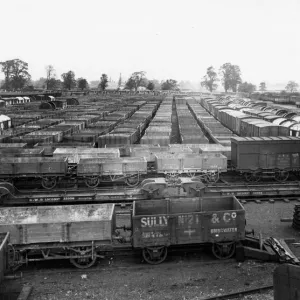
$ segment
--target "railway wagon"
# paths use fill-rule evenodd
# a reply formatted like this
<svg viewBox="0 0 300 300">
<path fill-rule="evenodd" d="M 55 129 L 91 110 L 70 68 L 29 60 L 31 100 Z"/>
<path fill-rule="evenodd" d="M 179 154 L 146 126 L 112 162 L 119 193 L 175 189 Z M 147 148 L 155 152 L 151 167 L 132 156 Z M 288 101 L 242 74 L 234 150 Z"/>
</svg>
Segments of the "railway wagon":
<svg viewBox="0 0 300 300">
<path fill-rule="evenodd" d="M 177 199 L 156 201 L 157 200 L 138 201 L 134 202 L 132 219 L 133 233 L 132 239 L 134 248 L 141 249 L 144 260 L 151 264 L 158 264 L 166 259 L 169 246 L 197 244 L 211 244 L 213 254 L 220 259 L 226 259 L 231 257 L 235 252 L 235 244 L 245 238 L 245 211 L 243 207 L 240 203 L 233 195 L 229 197 Z"/>
<path fill-rule="evenodd" d="M 214 182 L 218 181 L 219 177 L 219 173 L 227 171 L 227 158 L 223 155 L 219 153 L 205 154 L 181 153 L 176 154 L 178 155 L 162 153 L 164 154 L 156 154 L 156 173 L 166 174 L 168 178 L 169 177 L 175 177 L 179 174 L 186 174 L 192 177 L 196 175 L 209 182 Z"/>
<path fill-rule="evenodd" d="M 57 158 L 35 157 L 7 157 L 5 158 L 0 158 L 0 180 L 3 180 L 19 178 L 36 178 L 41 179 L 41 183 L 43 187 L 47 189 L 51 188 L 55 186 L 57 181 L 57 177 L 63 177 L 67 174 L 68 170 L 68 162 L 66 158 Z"/>
<path fill-rule="evenodd" d="M 111 149 L 103 148 L 95 148 L 91 149 L 87 148 L 88 149 L 78 148 L 65 148 L 61 147 L 63 148 L 56 148 L 53 153 L 53 157 L 57 157 L 61 158 L 66 157 L 68 158 L 68 163 L 71 164 L 78 164 L 80 160 L 80 159 L 85 158 L 118 158 L 120 157 L 120 153 L 119 149 L 115 149 L 109 148 Z"/>
<path fill-rule="evenodd" d="M 10 232 L 10 239 L 11 249 L 14 254 L 13 257 L 9 257 L 10 267 L 15 268 L 29 261 L 38 261 L 50 259 L 69 259 L 72 264 L 79 268 L 85 268 L 93 265 L 98 257 L 97 250 L 102 249 L 111 248 L 112 239 L 114 227 L 114 204 L 95 204 L 91 205 L 43 206 L 21 207 L 14 207 L 0 208 L 0 233 L 5 232 Z"/>
<path fill-rule="evenodd" d="M 147 162 L 145 158 L 133 157 L 128 157 L 124 158 L 104 159 L 80 159 L 79 163 L 77 166 L 77 177 L 84 177 L 85 183 L 88 187 L 96 187 L 99 185 L 100 181 L 104 182 L 125 181 L 127 185 L 131 186 L 135 186 L 142 180 L 141 176 L 147 173 Z"/>
<path fill-rule="evenodd" d="M 231 155 L 232 161 L 232 165 L 236 170 L 244 175 L 247 181 L 255 182 L 260 180 L 262 178 L 266 178 L 270 177 L 280 182 L 287 180 L 291 172 L 295 171 L 299 172 L 300 168 L 300 139 L 293 137 L 263 137 L 249 138 L 235 137 L 231 139 L 232 150 Z"/>
<path fill-rule="evenodd" d="M 190 198 L 171 200 L 154 200 L 134 201 L 133 210 L 126 220 L 121 221 L 115 208 L 115 204 L 98 204 L 47 206 L 15 207 L 0 207 L 0 233 L 10 232 L 10 250 L 8 258 L 10 268 L 15 269 L 23 264 L 33 261 L 68 259 L 75 266 L 79 268 L 87 268 L 95 264 L 97 258 L 104 258 L 107 254 L 117 250 L 141 252 L 147 262 L 151 264 L 157 264 L 165 260 L 169 246 L 188 246 L 196 244 L 207 244 L 212 246 L 213 254 L 220 259 L 230 258 L 235 252 L 236 243 L 245 239 L 245 210 L 234 196 L 214 198 Z"/>
<path fill-rule="evenodd" d="M 15 148 L 0 148 L 0 157 L 4 158 L 5 157 L 42 157 L 44 153 L 44 149 L 33 149 Z"/>
</svg>

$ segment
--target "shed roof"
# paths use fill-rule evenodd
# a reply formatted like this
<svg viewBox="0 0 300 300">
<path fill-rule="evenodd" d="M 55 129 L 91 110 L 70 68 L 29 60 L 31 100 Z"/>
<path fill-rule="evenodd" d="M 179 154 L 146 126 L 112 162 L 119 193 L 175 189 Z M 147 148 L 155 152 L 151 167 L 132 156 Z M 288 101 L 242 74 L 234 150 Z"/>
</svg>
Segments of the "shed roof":
<svg viewBox="0 0 300 300">
<path fill-rule="evenodd" d="M 4 115 L 0 115 L 0 122 L 8 121 L 11 120 L 8 116 Z"/>
</svg>

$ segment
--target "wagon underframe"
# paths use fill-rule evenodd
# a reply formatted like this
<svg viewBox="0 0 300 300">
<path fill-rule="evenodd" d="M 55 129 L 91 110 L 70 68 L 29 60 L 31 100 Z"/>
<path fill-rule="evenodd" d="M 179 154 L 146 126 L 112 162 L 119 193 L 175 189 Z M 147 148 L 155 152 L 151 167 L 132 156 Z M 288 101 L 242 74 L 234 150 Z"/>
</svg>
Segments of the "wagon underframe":
<svg viewBox="0 0 300 300">
<path fill-rule="evenodd" d="M 300 171 L 292 168 L 278 168 L 274 169 L 266 169 L 246 170 L 248 169 L 242 170 L 236 170 L 245 177 L 246 181 L 251 182 L 257 182 L 261 180 L 263 178 L 270 178 L 274 179 L 278 182 L 285 182 L 289 177 L 291 173 L 295 172 L 299 172 Z"/>
</svg>

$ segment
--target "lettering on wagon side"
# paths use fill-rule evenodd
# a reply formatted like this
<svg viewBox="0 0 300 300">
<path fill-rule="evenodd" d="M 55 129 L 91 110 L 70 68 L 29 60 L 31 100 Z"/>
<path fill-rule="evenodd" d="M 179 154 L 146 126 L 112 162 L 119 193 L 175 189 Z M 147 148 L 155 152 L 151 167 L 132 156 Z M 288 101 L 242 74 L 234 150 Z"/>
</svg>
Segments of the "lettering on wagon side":
<svg viewBox="0 0 300 300">
<path fill-rule="evenodd" d="M 231 221 L 236 219 L 237 215 L 237 213 L 236 212 L 228 213 L 230 212 L 226 212 L 222 214 L 213 213 L 212 216 L 211 221 L 213 224 L 217 224 L 220 223 L 220 220 L 223 220 L 223 222 L 228 223 Z"/>
<path fill-rule="evenodd" d="M 166 227 L 168 224 L 168 216 L 153 216 L 151 217 L 145 217 L 141 218 L 141 226 L 142 228 L 149 227 Z"/>
<path fill-rule="evenodd" d="M 237 228 L 235 227 L 233 228 L 219 228 L 211 229 L 211 233 L 213 234 L 214 232 L 215 234 L 222 233 L 226 233 L 237 232 Z"/>
</svg>

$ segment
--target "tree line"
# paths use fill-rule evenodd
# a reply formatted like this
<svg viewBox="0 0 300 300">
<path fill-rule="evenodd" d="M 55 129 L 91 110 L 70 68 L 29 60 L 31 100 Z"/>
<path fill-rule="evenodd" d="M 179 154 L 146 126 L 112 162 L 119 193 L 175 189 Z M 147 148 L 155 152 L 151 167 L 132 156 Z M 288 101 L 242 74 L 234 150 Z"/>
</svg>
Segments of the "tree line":
<svg viewBox="0 0 300 300">
<path fill-rule="evenodd" d="M 176 80 L 172 79 L 168 79 L 164 81 L 159 82 L 159 81 L 155 79 L 151 80 L 148 80 L 146 76 L 146 72 L 144 71 L 133 72 L 132 74 L 126 82 L 125 84 L 125 88 L 131 90 L 137 91 L 140 87 L 144 88 L 148 90 L 178 90 L 178 83 Z"/>
<path fill-rule="evenodd" d="M 25 62 L 19 59 L 13 59 L 2 62 L 0 62 L 1 70 L 4 74 L 4 81 L 0 88 L 8 91 L 27 90 L 34 90 L 34 83 L 31 79 L 31 76 L 28 71 L 28 63 Z M 62 80 L 56 78 L 55 68 L 51 65 L 47 65 L 45 68 L 46 74 L 45 78 L 40 78 L 36 83 L 41 85 L 39 87 L 47 89 L 52 90 L 64 88 L 69 90 L 76 87 L 83 90 L 88 88 L 88 81 L 84 78 L 81 77 L 76 79 L 74 71 L 69 71 L 65 73 L 61 74 Z"/>
<path fill-rule="evenodd" d="M 229 91 L 236 92 L 240 92 L 251 93 L 257 90 L 256 85 L 246 81 L 243 82 L 240 68 L 238 65 L 234 65 L 230 63 L 224 63 L 219 69 L 218 74 L 213 66 L 208 67 L 206 73 L 201 82 L 201 86 L 205 88 L 211 92 L 215 91 L 218 87 L 218 83 L 220 79 L 226 93 Z M 289 81 L 285 88 L 286 91 L 291 93 L 296 92 L 299 86 L 295 81 Z M 266 91 L 267 87 L 265 82 L 261 82 L 259 85 L 259 91 Z"/>
<path fill-rule="evenodd" d="M 28 63 L 18 59 L 12 59 L 0 63 L 1 70 L 4 74 L 4 81 L 0 88 L 8 91 L 12 91 L 28 89 L 32 89 L 36 86 L 49 90 L 62 89 L 62 88 L 70 90 L 74 88 L 78 88 L 84 90 L 89 88 L 88 82 L 83 76 L 76 79 L 74 71 L 71 70 L 60 75 L 61 79 L 57 78 L 55 69 L 53 65 L 48 65 L 45 67 L 46 75 L 35 82 L 31 80 L 31 76 L 28 71 Z M 252 93 L 257 89 L 256 85 L 246 81 L 242 82 L 242 74 L 239 66 L 229 63 L 225 63 L 219 68 L 218 72 L 211 66 L 207 68 L 206 73 L 201 82 L 201 86 L 212 92 L 218 88 L 219 81 L 221 81 L 225 91 Z M 138 71 L 132 73 L 130 77 L 123 84 L 121 74 L 118 83 L 118 89 L 123 88 L 136 91 L 141 88 L 149 90 L 179 90 L 179 83 L 174 79 L 168 79 L 163 81 L 159 81 L 155 79 L 150 80 L 146 78 L 146 71 Z M 100 78 L 98 88 L 103 91 L 108 87 L 109 83 L 107 74 L 103 73 Z M 289 81 L 285 88 L 286 91 L 292 93 L 296 92 L 299 86 L 295 81 Z M 259 85 L 259 91 L 266 91 L 267 87 L 265 82 L 261 82 Z"/>
<path fill-rule="evenodd" d="M 1 70 L 4 74 L 5 79 L 0 88 L 9 91 L 28 90 L 32 90 L 36 87 L 51 90 L 62 89 L 62 88 L 70 90 L 74 88 L 78 88 L 82 90 L 88 89 L 89 85 L 86 79 L 81 77 L 76 79 L 75 72 L 71 70 L 60 75 L 61 79 L 57 78 L 55 69 L 53 65 L 47 65 L 45 68 L 45 72 L 46 76 L 35 81 L 31 80 L 31 76 L 28 70 L 28 63 L 18 59 L 13 59 L 1 62 L 0 61 Z M 144 71 L 133 72 L 124 84 L 124 88 L 136 91 L 141 87 L 143 87 L 149 90 L 174 90 L 178 89 L 178 84 L 176 80 L 170 79 L 160 82 L 157 80 L 148 80 Z M 98 88 L 103 91 L 109 86 L 108 75 L 103 73 L 100 78 Z M 123 83 L 122 83 L 121 75 L 118 82 L 118 88 L 120 89 Z"/>
</svg>

